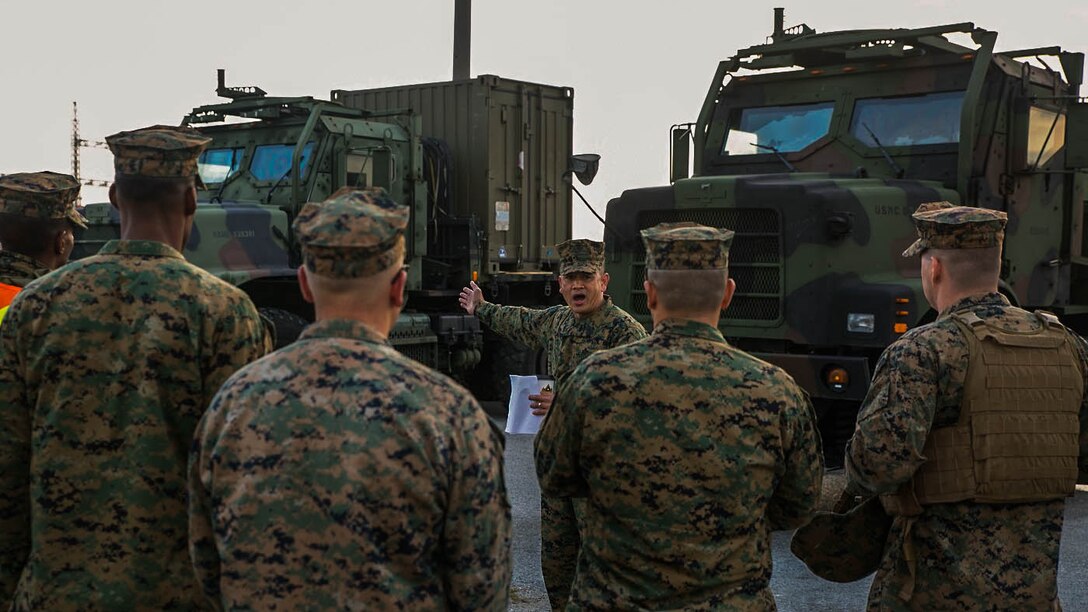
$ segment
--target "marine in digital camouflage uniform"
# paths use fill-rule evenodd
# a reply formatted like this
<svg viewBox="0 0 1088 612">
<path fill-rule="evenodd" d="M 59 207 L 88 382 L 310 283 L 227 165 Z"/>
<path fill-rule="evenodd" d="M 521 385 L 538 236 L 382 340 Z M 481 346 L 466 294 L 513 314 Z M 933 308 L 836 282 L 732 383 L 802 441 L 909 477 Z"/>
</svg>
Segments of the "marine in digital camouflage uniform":
<svg viewBox="0 0 1088 612">
<path fill-rule="evenodd" d="M 107 137 L 118 173 L 110 193 L 122 216 L 122 239 L 108 242 L 97 255 L 73 262 L 36 281 L 17 296 L 0 332 L 0 600 L 14 599 L 14 610 L 130 609 L 195 609 L 202 599 L 187 550 L 186 465 L 194 428 L 218 387 L 236 369 L 262 355 L 262 324 L 246 294 L 186 262 L 180 254 L 195 206 L 196 158 L 209 140 L 191 130 L 158 126 Z"/>
<path fill-rule="evenodd" d="M 306 298 L 314 300 L 317 319 L 296 342 L 241 370 L 224 385 L 198 429 L 190 463 L 192 552 L 206 595 L 223 609 L 418 610 L 506 610 L 511 573 L 511 517 L 502 472 L 502 437 L 468 392 L 448 378 L 398 353 L 386 338 L 403 304 L 404 231 L 410 210 L 391 201 L 381 190 L 351 191 L 345 188 L 321 204 L 306 204 L 293 225 L 305 258 L 299 276 Z"/>
<path fill-rule="evenodd" d="M 656 327 L 649 338 L 619 348 L 598 352 L 581 363 L 560 387 L 555 402 L 536 439 L 536 466 L 543 495 L 587 497 L 582 522 L 582 546 L 568 610 L 718 609 L 774 610 L 774 600 L 768 586 L 771 574 L 771 530 L 796 528 L 812 513 L 819 495 L 823 471 L 821 447 L 810 400 L 785 372 L 728 345 L 716 325 L 735 285 L 726 276 L 732 232 L 689 224 L 663 224 L 642 232 L 647 248 L 647 292 Z"/>
<path fill-rule="evenodd" d="M 32 173 L 17 173 L 0 176 L 0 323 L 17 293 L 33 280 L 66 263 L 74 245 L 73 226 L 86 227 L 85 220 L 75 207 L 80 188 L 79 183 L 69 175 L 45 171 Z"/>
<path fill-rule="evenodd" d="M 903 256 L 925 253 L 922 264 L 923 284 L 928 300 L 940 314 L 933 323 L 911 330 L 886 349 L 879 362 L 853 437 L 847 448 L 847 490 L 860 495 L 891 494 L 905 486 L 926 462 L 927 441 L 934 431 L 958 424 L 971 360 L 968 338 L 953 316 L 972 314 L 992 328 L 1019 334 L 1041 330 L 1043 319 L 1013 306 L 997 289 L 1005 213 L 934 202 L 922 205 L 914 215 L 920 238 Z M 918 516 L 895 515 L 883 557 L 870 591 L 868 610 L 1058 610 L 1056 573 L 1065 502 L 1059 499 L 1028 503 L 979 503 L 973 500 L 922 505 Z M 954 278 L 958 271 L 944 264 L 943 291 L 936 290 L 930 249 L 936 249 L 938 259 L 957 253 L 977 261 L 992 260 L 981 273 L 969 265 L 957 274 L 976 272 L 975 278 Z M 1075 456 L 1079 438 L 1079 463 L 1070 457 L 1070 468 L 1083 483 L 1088 472 L 1088 402 L 1080 398 L 1079 435 L 1075 424 L 1070 432 Z M 1076 377 L 1088 372 L 1088 357 L 1083 340 L 1070 333 L 1072 364 L 1063 365 Z M 1060 366 L 1044 366 L 1039 375 L 1055 384 Z M 1032 402 L 1023 412 L 1038 410 L 1047 402 Z"/>
<path fill-rule="evenodd" d="M 606 292 L 608 277 L 604 270 L 604 243 L 583 239 L 575 239 L 556 245 L 560 259 L 559 276 L 560 292 L 566 303 L 545 309 L 503 306 L 483 301 L 481 292 L 475 284 L 463 290 L 461 302 L 495 333 L 516 342 L 546 353 L 549 371 L 559 385 L 583 359 L 598 350 L 620 346 L 646 337 L 645 328 L 629 314 L 613 304 Z M 580 546 L 577 517 L 581 511 L 580 502 L 541 495 L 541 563 L 545 583 L 553 609 L 562 609 L 569 596 Z M 547 410 L 552 396 L 529 396 L 537 415 Z"/>
</svg>

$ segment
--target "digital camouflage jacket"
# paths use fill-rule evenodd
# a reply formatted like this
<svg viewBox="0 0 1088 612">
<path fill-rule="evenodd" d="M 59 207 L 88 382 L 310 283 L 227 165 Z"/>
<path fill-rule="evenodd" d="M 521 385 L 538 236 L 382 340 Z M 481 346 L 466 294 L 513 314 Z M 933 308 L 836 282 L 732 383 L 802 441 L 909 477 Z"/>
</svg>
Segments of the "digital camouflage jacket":
<svg viewBox="0 0 1088 612">
<path fill-rule="evenodd" d="M 917 519 L 895 518 L 882 561 L 870 590 L 869 610 L 1049 610 L 1057 600 L 1057 563 L 1063 519 L 1064 500 L 1021 504 L 984 504 L 969 502 L 928 505 Z M 986 321 L 1012 331 L 1031 331 L 1039 326 L 1034 316 L 1012 305 L 997 292 L 963 299 L 940 314 L 935 322 L 910 331 L 886 349 L 879 362 L 854 435 L 846 450 L 848 487 L 859 493 L 892 493 L 909 480 L 925 460 L 922 452 L 930 429 L 957 423 L 969 361 L 968 342 L 951 316 L 955 312 L 972 311 Z M 1088 473 L 1088 400 L 1084 401 L 1081 416 L 1080 483 Z M 1083 372 L 1088 372 L 1088 356 L 1082 339 L 1075 338 Z M 905 547 L 917 561 L 913 581 Z"/>
<path fill-rule="evenodd" d="M 24 287 L 32 281 L 47 274 L 50 270 L 35 259 L 18 253 L 0 250 L 0 284 Z"/>
<path fill-rule="evenodd" d="M 550 372 L 558 383 L 583 360 L 595 351 L 620 346 L 646 337 L 645 328 L 629 314 L 612 303 L 611 298 L 606 296 L 602 306 L 587 317 L 578 318 L 567 305 L 558 305 L 543 310 L 512 306 L 502 306 L 485 302 L 477 307 L 476 314 L 482 322 L 497 334 L 537 350 L 545 350 Z"/>
<path fill-rule="evenodd" d="M 296 342 L 241 370 L 224 385 L 197 430 L 190 465 L 190 522 L 194 562 L 207 598 L 226 609 L 287 610 L 506 610 L 511 573 L 511 515 L 503 478 L 501 436 L 469 393 L 446 377 L 406 357 L 361 322 L 328 319 L 310 325 Z"/>
<path fill-rule="evenodd" d="M 64 266 L 19 292 L 0 330 L 0 601 L 14 597 L 16 610 L 101 609 L 193 609 L 201 600 L 187 550 L 186 465 L 194 428 L 217 389 L 234 371 L 263 354 L 263 330 L 255 308 L 245 293 L 186 262 L 180 253 L 162 243 L 149 241 L 111 241 L 97 255 Z"/>
<path fill-rule="evenodd" d="M 586 498 L 581 546 L 569 609 L 699 609 L 774 610 L 774 600 L 768 586 L 771 574 L 771 530 L 796 528 L 812 514 L 820 492 L 823 470 L 821 446 L 809 398 L 785 372 L 730 346 L 716 327 L 694 321 L 668 320 L 660 323 L 648 339 L 593 355 L 580 364 L 562 386 L 536 440 L 536 465 L 543 494 Z"/>
</svg>

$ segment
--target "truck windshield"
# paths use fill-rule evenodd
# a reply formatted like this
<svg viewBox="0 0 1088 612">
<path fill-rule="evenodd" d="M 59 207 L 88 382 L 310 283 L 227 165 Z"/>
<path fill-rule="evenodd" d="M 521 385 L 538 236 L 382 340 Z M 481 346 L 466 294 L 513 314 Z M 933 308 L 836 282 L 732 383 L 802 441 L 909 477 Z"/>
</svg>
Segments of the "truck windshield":
<svg viewBox="0 0 1088 612">
<path fill-rule="evenodd" d="M 256 147 L 249 170 L 256 181 L 277 181 L 286 174 L 291 167 L 294 144 L 274 144 L 270 145 L 260 145 Z M 315 142 L 311 141 L 304 146 L 300 161 L 300 180 L 305 180 Z"/>
<path fill-rule="evenodd" d="M 865 145 L 871 147 L 878 146 L 873 137 L 874 133 L 882 147 L 958 143 L 960 135 L 960 118 L 964 92 L 958 91 L 901 97 L 860 99 L 856 101 L 851 126 L 851 134 Z"/>
<path fill-rule="evenodd" d="M 803 149 L 828 133 L 834 106 L 834 102 L 822 102 L 813 104 L 747 108 L 734 115 L 722 152 L 727 155 L 743 155 L 764 154 L 772 149 L 778 152 L 793 152 Z"/>
<path fill-rule="evenodd" d="M 236 148 L 221 148 L 205 150 L 198 158 L 198 172 L 202 180 L 206 184 L 221 183 L 238 170 L 244 153 L 244 147 Z"/>
</svg>

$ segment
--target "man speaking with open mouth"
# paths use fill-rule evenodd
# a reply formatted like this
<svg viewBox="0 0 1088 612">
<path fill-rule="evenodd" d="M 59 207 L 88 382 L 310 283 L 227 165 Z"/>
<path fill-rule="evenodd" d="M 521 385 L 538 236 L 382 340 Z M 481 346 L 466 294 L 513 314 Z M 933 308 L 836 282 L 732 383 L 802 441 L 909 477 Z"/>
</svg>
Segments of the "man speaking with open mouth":
<svg viewBox="0 0 1088 612">
<path fill-rule="evenodd" d="M 540 309 L 498 305 L 484 301 L 482 289 L 473 282 L 462 290 L 459 300 L 466 312 L 475 315 L 495 333 L 536 350 L 546 350 L 549 371 L 560 384 L 581 361 L 596 351 L 620 346 L 646 337 L 645 328 L 627 312 L 614 305 L 606 293 L 609 277 L 604 270 L 604 243 L 585 239 L 575 239 L 556 245 L 560 260 L 558 283 L 566 304 Z M 576 519 L 576 509 L 570 498 L 551 498 L 541 495 L 542 570 L 552 609 L 563 609 L 568 599 L 580 545 Z M 529 396 L 534 415 L 545 414 L 553 401 L 551 393 Z"/>
</svg>

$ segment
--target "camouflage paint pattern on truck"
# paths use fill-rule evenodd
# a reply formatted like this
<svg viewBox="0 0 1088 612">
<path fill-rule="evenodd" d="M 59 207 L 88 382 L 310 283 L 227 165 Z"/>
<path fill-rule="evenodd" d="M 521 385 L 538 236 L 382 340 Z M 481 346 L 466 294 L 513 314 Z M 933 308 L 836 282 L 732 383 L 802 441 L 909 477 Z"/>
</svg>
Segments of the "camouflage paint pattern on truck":
<svg viewBox="0 0 1088 612">
<path fill-rule="evenodd" d="M 904 332 L 934 317 L 921 291 L 918 259 L 899 255 L 917 237 L 909 215 L 923 202 L 944 200 L 1006 211 L 1009 216 L 1001 289 L 1021 305 L 1054 309 L 1076 324 L 1088 310 L 1088 244 L 1085 240 L 1086 157 L 1088 119 L 1078 95 L 1084 55 L 1051 48 L 995 53 L 996 34 L 967 23 L 918 29 L 867 30 L 819 33 L 804 25 L 785 30 L 779 10 L 770 43 L 746 49 L 720 63 L 696 123 L 677 126 L 672 135 L 673 182 L 670 186 L 628 190 L 608 205 L 610 290 L 619 305 L 648 321 L 641 285 L 643 257 L 637 231 L 663 221 L 693 221 L 737 231 L 730 268 L 738 291 L 720 326 L 730 341 L 789 371 L 815 399 L 830 453 L 840 452 L 868 386 L 871 368 L 882 349 Z M 1036 55 L 1056 55 L 1065 74 L 1026 62 Z M 688 155 L 694 156 L 695 176 L 687 177 Z"/>
<path fill-rule="evenodd" d="M 407 355 L 463 380 L 483 399 L 501 396 L 507 373 L 539 373 L 539 358 L 521 348 L 506 346 L 483 331 L 475 317 L 464 314 L 456 302 L 460 288 L 475 279 L 494 301 L 523 306 L 548 307 L 561 299 L 554 289 L 555 245 L 570 237 L 570 191 L 566 169 L 571 154 L 573 90 L 483 75 L 474 79 L 351 92 L 336 89 L 334 102 L 307 97 L 271 97 L 258 87 L 227 87 L 221 70 L 216 92 L 229 101 L 195 108 L 182 121 L 214 139 L 198 161 L 202 182 L 192 232 L 184 252 L 189 261 L 244 289 L 277 329 L 278 346 L 292 341 L 313 316 L 312 307 L 302 299 L 295 278 L 301 255 L 290 224 L 304 203 L 323 200 L 342 186 L 381 187 L 412 211 L 406 236 L 409 304 L 389 336 L 393 345 Z M 90 255 L 119 234 L 119 216 L 107 202 L 85 206 L 90 226 L 78 236 L 74 259 Z M 366 108 L 368 102 L 407 102 L 395 108 Z M 437 135 L 456 139 L 451 142 L 426 136 L 425 117 Z"/>
</svg>

